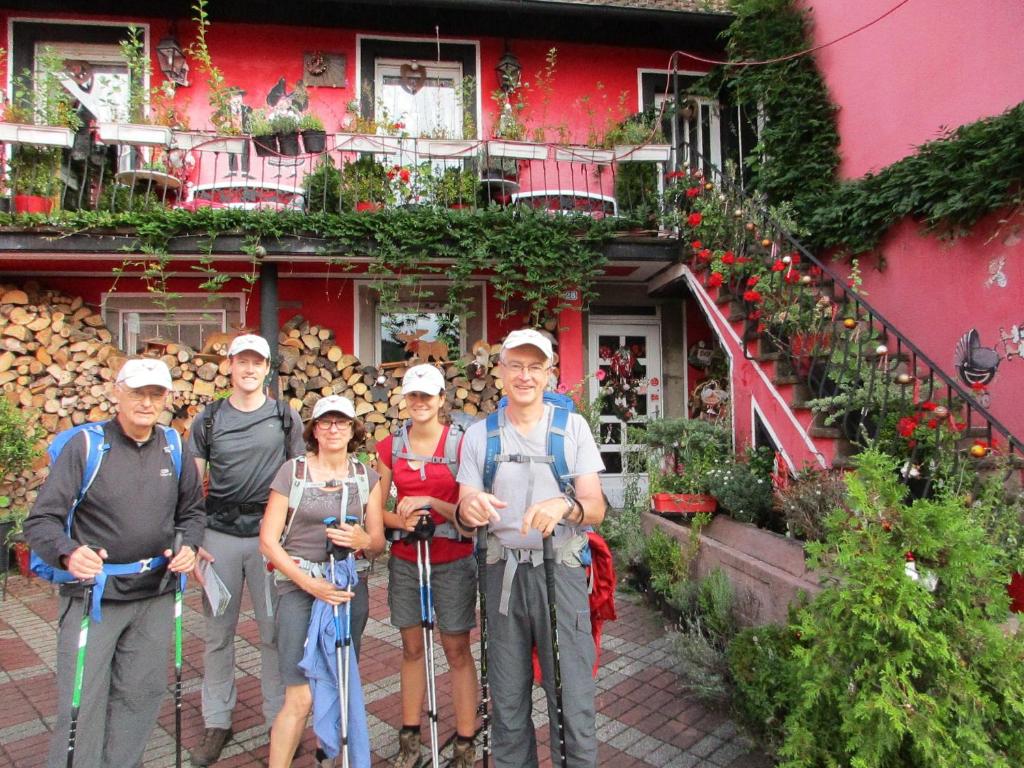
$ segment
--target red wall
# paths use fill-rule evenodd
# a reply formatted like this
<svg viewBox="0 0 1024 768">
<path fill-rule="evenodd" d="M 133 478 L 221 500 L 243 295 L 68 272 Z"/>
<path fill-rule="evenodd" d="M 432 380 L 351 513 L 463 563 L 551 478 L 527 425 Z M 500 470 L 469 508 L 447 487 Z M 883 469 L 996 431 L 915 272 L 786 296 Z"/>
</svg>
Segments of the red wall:
<svg viewBox="0 0 1024 768">
<path fill-rule="evenodd" d="M 1024 25 L 1024 3 L 984 0 L 948 0 L 930 3 L 908 2 L 877 23 L 815 53 L 832 98 L 838 107 L 842 177 L 853 178 L 878 170 L 914 152 L 917 145 L 943 136 L 947 130 L 1002 112 L 1024 100 L 1024 64 L 1019 37 Z M 972 327 L 979 332 L 983 346 L 995 348 L 1004 358 L 989 391 L 991 412 L 1019 436 L 1024 435 L 1024 410 L 1018 406 L 1018 393 L 1024 390 L 1024 360 L 1004 357 L 1009 350 L 1000 342 L 1000 329 L 1024 324 L 1024 253 L 1019 212 L 1005 224 L 1006 211 L 981 220 L 970 237 L 948 242 L 920 234 L 917 223 L 906 221 L 891 230 L 880 245 L 884 261 L 871 257 L 861 259 L 866 299 L 951 376 L 955 345 Z M 812 12 L 814 44 L 822 45 L 882 15 L 896 4 L 890 0 L 814 0 Z"/>
</svg>

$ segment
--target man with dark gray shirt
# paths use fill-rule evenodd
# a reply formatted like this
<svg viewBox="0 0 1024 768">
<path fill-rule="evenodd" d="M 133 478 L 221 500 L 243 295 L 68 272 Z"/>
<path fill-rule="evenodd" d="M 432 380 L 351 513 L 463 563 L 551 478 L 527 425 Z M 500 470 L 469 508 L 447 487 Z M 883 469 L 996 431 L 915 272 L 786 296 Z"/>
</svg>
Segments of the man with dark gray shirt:
<svg viewBox="0 0 1024 768">
<path fill-rule="evenodd" d="M 204 520 L 199 474 L 187 448 L 177 457 L 177 437 L 156 425 L 173 384 L 166 364 L 156 359 L 127 360 L 118 373 L 114 389 L 117 417 L 71 437 L 58 455 L 24 526 L 25 537 L 36 554 L 47 564 L 70 574 L 76 581 L 61 584 L 57 657 L 57 714 L 48 761 L 50 768 L 66 766 L 79 633 L 84 597 L 83 582 L 97 582 L 92 591 L 94 616 L 99 607 L 102 621 L 94 621 L 88 629 L 75 748 L 76 765 L 138 767 L 167 689 L 167 661 L 173 634 L 175 581 L 164 577 L 166 571 L 191 572 L 203 534 Z M 98 470 L 73 515 L 70 531 L 66 527 L 71 507 L 82 489 L 91 439 L 101 457 Z M 182 528 L 182 547 L 176 555 L 171 550 L 176 527 Z"/>
<path fill-rule="evenodd" d="M 232 595 L 224 613 L 213 617 L 207 604 L 202 707 L 205 726 L 203 741 L 191 751 L 192 765 L 206 766 L 216 762 L 232 734 L 231 719 L 236 700 L 234 639 L 237 629 L 243 585 L 247 583 L 260 635 L 263 714 L 269 727 L 283 704 L 284 692 L 274 640 L 274 622 L 268 606 L 264 563 L 259 548 L 259 529 L 273 479 L 284 462 L 304 452 L 300 415 L 288 405 L 267 397 L 263 386 L 270 369 L 270 346 L 261 336 L 247 334 L 235 337 L 228 350 L 232 391 L 228 399 L 211 403 L 194 418 L 190 439 L 200 473 L 209 470 L 209 489 L 206 501 L 207 527 L 203 547 L 213 559 L 215 571 Z"/>
</svg>

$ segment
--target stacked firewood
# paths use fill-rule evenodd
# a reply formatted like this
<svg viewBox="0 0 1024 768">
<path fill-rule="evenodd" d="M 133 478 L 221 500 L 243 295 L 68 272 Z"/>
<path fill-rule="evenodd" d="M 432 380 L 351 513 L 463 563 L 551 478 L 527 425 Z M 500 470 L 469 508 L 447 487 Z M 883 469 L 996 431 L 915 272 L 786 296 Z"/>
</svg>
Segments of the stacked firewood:
<svg viewBox="0 0 1024 768">
<path fill-rule="evenodd" d="M 99 311 L 76 299 L 30 284 L 23 287 L 0 285 L 0 390 L 46 433 L 39 448 L 44 448 L 55 433 L 86 422 L 108 419 L 115 409 L 110 399 L 112 384 L 126 356 L 116 347 Z M 400 384 L 406 368 L 417 361 L 376 366 L 364 365 L 336 343 L 332 329 L 310 323 L 297 315 L 282 327 L 279 340 L 280 363 L 277 396 L 287 399 L 307 419 L 315 402 L 324 395 L 341 394 L 352 400 L 368 431 L 367 449 L 372 452 L 376 443 L 395 430 L 408 415 Z M 174 387 L 173 403 L 161 419 L 186 434 L 196 414 L 213 398 L 227 391 L 230 385 L 226 350 L 232 335 L 217 334 L 200 352 L 173 342 L 149 342 L 145 353 L 163 359 L 171 370 Z M 480 342 L 474 346 L 475 356 L 440 364 L 448 383 L 447 396 L 449 408 L 477 418 L 495 410 L 504 386 L 491 367 L 499 347 Z M 30 505 L 47 472 L 45 455 L 19 477 L 6 479 L 3 490 L 18 507 Z"/>
</svg>

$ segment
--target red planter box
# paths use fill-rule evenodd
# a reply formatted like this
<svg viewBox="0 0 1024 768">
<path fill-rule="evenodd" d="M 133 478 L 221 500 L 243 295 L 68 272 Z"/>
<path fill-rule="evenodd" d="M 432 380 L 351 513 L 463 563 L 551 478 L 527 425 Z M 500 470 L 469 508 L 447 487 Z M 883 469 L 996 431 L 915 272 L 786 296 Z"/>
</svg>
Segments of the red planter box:
<svg viewBox="0 0 1024 768">
<path fill-rule="evenodd" d="M 15 194 L 13 200 L 15 213 L 38 214 L 36 213 L 49 214 L 51 211 L 53 202 L 52 198 L 33 195 L 19 195 Z"/>
<path fill-rule="evenodd" d="M 652 510 L 661 514 L 682 514 L 691 515 L 701 513 L 713 513 L 717 508 L 717 502 L 711 495 L 699 494 L 654 493 L 652 497 Z"/>
<path fill-rule="evenodd" d="M 1011 599 L 1010 610 L 1016 613 L 1024 613 L 1024 575 L 1016 572 L 1011 575 L 1011 579 L 1006 588 Z"/>
</svg>

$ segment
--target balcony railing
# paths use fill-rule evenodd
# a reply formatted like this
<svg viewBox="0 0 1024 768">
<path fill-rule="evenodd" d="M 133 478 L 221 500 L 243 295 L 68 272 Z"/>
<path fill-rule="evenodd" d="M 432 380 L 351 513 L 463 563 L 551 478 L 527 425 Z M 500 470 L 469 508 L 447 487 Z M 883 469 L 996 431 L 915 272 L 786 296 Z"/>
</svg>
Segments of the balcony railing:
<svg viewBox="0 0 1024 768">
<path fill-rule="evenodd" d="M 156 205 L 193 210 L 206 207 L 308 212 L 376 209 L 382 206 L 430 204 L 469 209 L 490 205 L 525 205 L 560 212 L 574 211 L 596 217 L 628 215 L 648 219 L 659 212 L 665 167 L 671 157 L 671 147 L 657 144 L 600 149 L 495 140 L 449 140 L 337 133 L 278 142 L 277 137 L 221 136 L 202 132 L 176 131 L 153 125 L 101 124 L 75 135 L 68 130 L 0 123 L 0 137 L 12 162 L 4 180 L 17 197 L 37 190 L 69 210 L 95 209 L 116 212 Z M 20 148 L 54 148 L 49 156 L 57 190 L 39 182 L 37 169 L 16 159 Z"/>
</svg>

